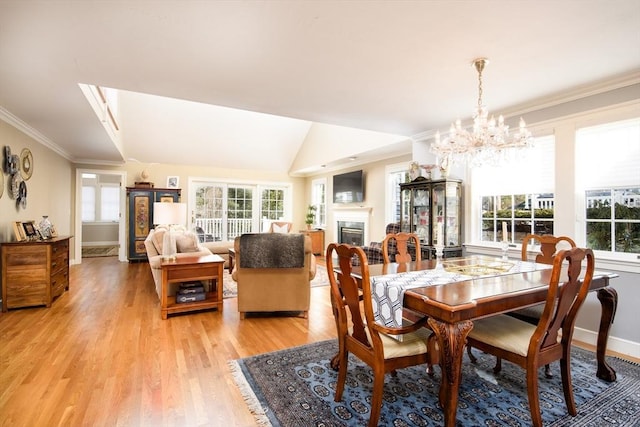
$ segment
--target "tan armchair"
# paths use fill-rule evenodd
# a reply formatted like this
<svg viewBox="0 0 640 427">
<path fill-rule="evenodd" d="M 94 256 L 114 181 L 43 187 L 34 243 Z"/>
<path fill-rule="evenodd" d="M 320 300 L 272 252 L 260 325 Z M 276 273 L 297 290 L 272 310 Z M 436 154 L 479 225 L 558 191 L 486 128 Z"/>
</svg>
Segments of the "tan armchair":
<svg viewBox="0 0 640 427">
<path fill-rule="evenodd" d="M 302 234 L 261 233 L 257 234 L 244 234 L 235 239 L 234 246 L 236 259 L 232 277 L 237 283 L 238 294 L 237 299 L 241 320 L 249 312 L 300 312 L 305 319 L 308 315 L 310 296 L 310 282 L 316 275 L 316 263 L 310 237 Z"/>
</svg>

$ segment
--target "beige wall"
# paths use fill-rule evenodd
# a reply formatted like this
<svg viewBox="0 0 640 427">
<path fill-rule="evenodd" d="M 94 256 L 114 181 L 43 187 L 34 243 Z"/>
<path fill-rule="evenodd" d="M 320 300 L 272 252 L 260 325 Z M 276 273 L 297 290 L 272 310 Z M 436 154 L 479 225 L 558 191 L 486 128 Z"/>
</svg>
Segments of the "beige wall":
<svg viewBox="0 0 640 427">
<path fill-rule="evenodd" d="M 22 150 L 26 148 L 30 150 L 33 156 L 33 174 L 27 182 L 27 208 L 17 207 L 14 199 L 10 197 L 8 184 L 9 176 L 3 173 L 3 193 L 0 199 L 0 242 L 15 241 L 12 225 L 14 221 L 27 221 L 32 220 L 39 222 L 43 215 L 47 215 L 56 228 L 59 235 L 72 235 L 74 217 L 73 203 L 75 186 L 73 176 L 73 169 L 71 163 L 64 158 L 6 122 L 0 120 L 0 139 L 2 147 L 9 146 L 13 154 L 20 154 Z M 1 156 L 4 162 L 4 152 Z"/>
<path fill-rule="evenodd" d="M 408 165 L 411 161 L 411 155 L 406 155 L 372 163 L 352 167 L 316 175 L 307 178 L 305 192 L 307 199 L 305 206 L 311 203 L 311 188 L 313 179 L 326 178 L 327 182 L 327 188 L 326 192 L 328 201 L 327 214 L 327 227 L 325 231 L 325 246 L 335 240 L 335 228 L 336 222 L 334 218 L 336 209 L 344 209 L 348 207 L 366 207 L 371 208 L 369 241 L 382 242 L 385 235 L 385 228 L 387 224 L 385 199 L 386 193 L 386 166 L 404 162 Z M 351 204 L 334 204 L 332 200 L 333 195 L 332 176 L 338 174 L 361 169 L 364 171 L 365 187 L 365 197 L 363 203 Z"/>
</svg>

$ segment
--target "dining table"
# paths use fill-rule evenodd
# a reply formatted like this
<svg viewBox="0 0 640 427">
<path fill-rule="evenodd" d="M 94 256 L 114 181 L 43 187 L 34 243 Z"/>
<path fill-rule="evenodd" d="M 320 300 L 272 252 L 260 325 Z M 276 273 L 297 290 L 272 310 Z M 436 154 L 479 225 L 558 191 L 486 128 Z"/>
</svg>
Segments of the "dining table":
<svg viewBox="0 0 640 427">
<path fill-rule="evenodd" d="M 429 270 L 441 270 L 459 275 L 459 279 L 445 283 L 433 283 L 426 286 L 410 287 L 403 292 L 402 307 L 428 317 L 428 324 L 437 337 L 440 349 L 441 384 L 439 392 L 439 403 L 444 412 L 445 426 L 455 426 L 463 355 L 467 336 L 473 327 L 473 320 L 505 313 L 545 302 L 552 270 L 550 265 L 529 262 L 525 267 L 520 261 L 477 255 L 458 258 L 442 258 L 406 263 L 373 264 L 368 266 L 371 281 L 394 277 Z M 610 280 L 617 277 L 616 273 L 603 272 L 595 270 L 589 290 L 596 292 L 602 308 L 597 343 L 597 377 L 607 381 L 616 381 L 616 372 L 605 360 L 606 347 L 610 326 L 614 318 L 617 305 L 617 292 L 610 285 Z M 360 267 L 354 265 L 351 275 L 357 280 L 362 280 Z M 340 272 L 336 269 L 339 278 Z"/>
</svg>

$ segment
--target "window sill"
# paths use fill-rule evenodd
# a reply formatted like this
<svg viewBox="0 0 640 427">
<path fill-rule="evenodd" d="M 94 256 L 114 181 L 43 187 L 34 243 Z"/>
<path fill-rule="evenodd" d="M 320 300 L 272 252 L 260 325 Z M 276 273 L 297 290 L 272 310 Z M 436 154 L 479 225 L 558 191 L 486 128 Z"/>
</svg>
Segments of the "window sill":
<svg viewBox="0 0 640 427">
<path fill-rule="evenodd" d="M 595 257 L 598 269 L 622 272 L 626 272 L 640 274 L 640 259 L 632 259 L 639 256 L 635 254 L 619 254 L 603 253 L 595 251 Z M 500 257 L 503 253 L 498 243 L 484 243 L 480 244 L 476 243 L 474 244 L 464 244 L 465 252 L 469 253 Z M 521 255 L 521 245 L 510 244 L 508 252 L 508 257 L 513 258 L 520 259 Z"/>
</svg>

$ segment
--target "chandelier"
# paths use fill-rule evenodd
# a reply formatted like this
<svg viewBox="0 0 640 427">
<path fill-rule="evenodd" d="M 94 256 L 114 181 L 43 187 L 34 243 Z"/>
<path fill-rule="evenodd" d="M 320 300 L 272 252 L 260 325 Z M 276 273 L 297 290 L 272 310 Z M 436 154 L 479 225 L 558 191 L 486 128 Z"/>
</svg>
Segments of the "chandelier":
<svg viewBox="0 0 640 427">
<path fill-rule="evenodd" d="M 473 115 L 473 128 L 469 130 L 463 129 L 459 119 L 450 127 L 449 136 L 441 140 L 439 130 L 435 136 L 435 141 L 431 147 L 431 151 L 438 156 L 443 164 L 448 164 L 452 162 L 462 162 L 476 166 L 483 164 L 499 164 L 512 152 L 531 147 L 533 142 L 532 135 L 527 129 L 524 121 L 521 117 L 518 130 L 511 138 L 509 134 L 509 126 L 505 125 L 503 115 L 499 116 L 497 123 L 493 116 L 488 120 L 488 111 L 482 100 L 483 91 L 482 80 L 482 73 L 485 66 L 488 62 L 488 58 L 478 58 L 472 62 L 478 73 L 478 103 Z"/>
</svg>

